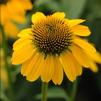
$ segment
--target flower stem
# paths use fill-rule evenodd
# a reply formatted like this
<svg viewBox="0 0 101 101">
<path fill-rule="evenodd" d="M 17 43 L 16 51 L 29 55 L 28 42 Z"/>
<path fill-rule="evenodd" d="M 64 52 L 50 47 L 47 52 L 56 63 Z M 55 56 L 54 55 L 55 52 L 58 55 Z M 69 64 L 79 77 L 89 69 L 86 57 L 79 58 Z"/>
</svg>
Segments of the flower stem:
<svg viewBox="0 0 101 101">
<path fill-rule="evenodd" d="M 78 85 L 78 80 L 76 80 L 73 84 L 71 94 L 68 100 L 69 101 L 75 101 L 76 94 Z"/>
<path fill-rule="evenodd" d="M 47 101 L 47 95 L 48 83 L 43 82 L 42 85 L 42 100 L 40 101 Z"/>
<path fill-rule="evenodd" d="M 3 28 L 4 27 L 0 25 L 2 36 L 2 44 L 4 55 L 5 66 L 4 66 L 7 73 L 8 80 L 8 84 L 10 93 L 11 101 L 14 101 L 13 96 L 13 87 L 11 73 L 10 69 L 7 59 L 7 46 L 6 39 L 7 41 L 6 36 Z"/>
</svg>

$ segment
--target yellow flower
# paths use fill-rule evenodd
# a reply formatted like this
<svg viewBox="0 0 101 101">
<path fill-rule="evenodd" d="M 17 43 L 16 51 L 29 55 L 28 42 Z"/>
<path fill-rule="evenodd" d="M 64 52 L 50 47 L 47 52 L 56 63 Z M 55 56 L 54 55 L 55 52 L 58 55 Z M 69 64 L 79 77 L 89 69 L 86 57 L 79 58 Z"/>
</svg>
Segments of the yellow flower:
<svg viewBox="0 0 101 101">
<path fill-rule="evenodd" d="M 46 16 L 42 13 L 38 12 L 32 15 L 32 22 L 33 24 L 31 28 L 25 29 L 21 31 L 18 35 L 19 39 L 14 43 L 13 47 L 14 53 L 13 51 L 12 62 L 14 64 L 22 64 L 21 73 L 24 76 L 26 76 L 26 79 L 30 81 L 34 81 L 40 77 L 43 82 L 48 82 L 51 80 L 56 84 L 61 84 L 61 83 L 63 79 L 63 70 L 70 81 L 75 81 L 76 77 L 82 74 L 82 67 L 85 67 L 90 69 L 95 72 L 99 71 L 98 70 L 96 63 L 101 63 L 101 57 L 99 53 L 96 50 L 87 40 L 83 39 L 81 39 L 81 37 L 90 35 L 90 31 L 88 27 L 83 25 L 79 25 L 86 20 L 78 19 L 70 20 L 65 18 L 65 14 L 61 12 L 57 12 L 52 15 Z"/>
<path fill-rule="evenodd" d="M 0 5 L 0 9 L 1 17 L 0 24 L 4 27 L 4 31 L 5 31 L 8 37 L 12 37 L 12 38 L 16 37 L 16 35 L 18 32 L 19 31 L 16 25 L 15 23 L 14 25 L 14 22 L 19 23 L 25 23 L 26 21 L 25 15 L 27 10 L 28 10 L 32 9 L 32 5 L 30 1 L 31 0 L 3 0 L 1 4 Z"/>
</svg>

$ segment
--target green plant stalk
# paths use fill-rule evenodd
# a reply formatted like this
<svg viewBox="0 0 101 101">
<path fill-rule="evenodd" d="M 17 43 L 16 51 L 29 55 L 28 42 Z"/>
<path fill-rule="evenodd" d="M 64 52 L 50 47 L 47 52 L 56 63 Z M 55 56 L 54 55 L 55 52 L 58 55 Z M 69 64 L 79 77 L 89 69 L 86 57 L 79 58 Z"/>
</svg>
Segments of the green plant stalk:
<svg viewBox="0 0 101 101">
<path fill-rule="evenodd" d="M 73 85 L 71 96 L 71 101 L 74 101 L 76 96 L 78 84 L 78 80 L 75 80 L 74 84 Z"/>
<path fill-rule="evenodd" d="M 7 73 L 8 81 L 8 85 L 10 93 L 9 96 L 10 94 L 11 101 L 14 101 L 13 93 L 14 95 L 13 90 L 13 86 L 11 74 L 10 68 L 7 60 L 7 46 L 6 39 L 7 41 L 6 36 L 3 28 L 4 27 L 0 25 L 2 36 L 2 49 L 3 47 L 4 56 L 5 66 L 4 66 Z"/>
<path fill-rule="evenodd" d="M 48 87 L 48 83 L 42 82 L 42 97 L 41 101 L 47 101 L 47 93 Z"/>
</svg>

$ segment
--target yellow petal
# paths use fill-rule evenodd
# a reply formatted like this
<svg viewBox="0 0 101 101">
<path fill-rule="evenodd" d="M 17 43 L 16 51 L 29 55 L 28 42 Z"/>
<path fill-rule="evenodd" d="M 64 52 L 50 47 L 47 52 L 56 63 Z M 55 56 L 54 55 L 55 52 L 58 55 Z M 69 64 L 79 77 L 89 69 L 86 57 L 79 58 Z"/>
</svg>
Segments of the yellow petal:
<svg viewBox="0 0 101 101">
<path fill-rule="evenodd" d="M 70 27 L 72 27 L 81 23 L 85 21 L 86 20 L 80 19 L 76 19 L 74 20 L 68 20 L 68 23 Z"/>
<path fill-rule="evenodd" d="M 38 79 L 41 74 L 41 70 L 43 65 L 44 57 L 45 56 L 40 54 L 39 57 L 38 61 L 36 61 L 36 62 L 33 66 L 32 64 L 32 69 L 30 73 L 30 74 L 27 75 L 27 80 L 32 81 L 36 81 L 34 80 Z M 32 62 L 34 62 L 33 60 Z"/>
<path fill-rule="evenodd" d="M 16 38 L 17 37 L 18 29 L 14 23 L 11 23 L 10 21 L 6 23 L 4 27 L 4 29 L 6 33 L 7 37 L 14 38 Z"/>
<path fill-rule="evenodd" d="M 55 58 L 54 61 L 54 73 L 52 77 L 52 82 L 53 80 L 54 84 L 56 84 L 60 85 L 62 83 L 63 77 L 63 69 L 61 64 L 58 58 L 59 57 L 53 57 Z"/>
<path fill-rule="evenodd" d="M 97 72 L 98 71 L 97 65 L 94 62 L 90 57 L 88 57 L 88 55 L 83 50 L 76 46 L 74 46 L 74 49 L 72 50 L 73 54 L 75 57 L 76 59 L 82 66 L 89 68 L 90 70 L 92 70 L 93 72 Z M 73 51 L 74 50 L 74 51 Z"/>
<path fill-rule="evenodd" d="M 31 58 L 31 57 L 35 51 L 37 49 L 34 49 L 32 45 L 29 44 L 29 46 L 28 44 L 26 48 L 26 46 L 22 48 L 21 48 L 18 50 L 13 52 L 12 61 L 13 64 L 20 64 Z"/>
<path fill-rule="evenodd" d="M 20 23 L 25 24 L 26 22 L 26 20 L 25 13 L 20 15 L 12 14 L 12 20 L 18 23 Z"/>
<path fill-rule="evenodd" d="M 23 37 L 25 38 L 21 38 L 16 41 L 13 45 L 13 50 L 19 50 L 20 48 L 27 47 L 27 45 L 32 44 L 32 40 L 30 39 L 27 38 L 29 37 Z M 33 47 L 34 49 L 34 44 Z"/>
<path fill-rule="evenodd" d="M 27 10 L 31 10 L 33 6 L 31 2 L 31 0 L 24 0 L 23 2 L 22 0 L 22 5 L 24 5 L 24 9 Z M 20 0 L 20 2 L 21 2 L 21 1 Z"/>
<path fill-rule="evenodd" d="M 32 29 L 30 28 L 25 29 L 21 30 L 18 34 L 18 37 L 27 37 L 25 36 L 30 37 L 32 34 Z"/>
<path fill-rule="evenodd" d="M 96 52 L 91 51 L 93 52 L 89 51 L 84 50 L 84 51 L 90 58 L 96 62 L 101 64 L 101 54 L 96 51 Z"/>
<path fill-rule="evenodd" d="M 90 35 L 91 32 L 90 31 L 88 27 L 86 26 L 81 25 L 77 25 L 73 27 L 72 27 L 71 31 L 72 31 L 74 35 L 82 36 L 86 36 Z"/>
<path fill-rule="evenodd" d="M 11 2 L 7 2 L 7 6 L 6 6 L 9 11 L 10 16 L 12 20 L 17 22 L 20 23 L 25 23 L 26 21 L 24 7 L 23 9 L 24 5 L 23 7 L 20 2 L 17 2 L 13 1 Z M 15 6 L 15 4 L 16 4 L 16 5 Z M 12 8 L 13 8 L 13 9 L 12 10 Z"/>
<path fill-rule="evenodd" d="M 21 73 L 23 76 L 33 75 L 31 73 L 33 68 L 37 69 L 36 68 L 38 67 L 34 66 L 38 63 L 37 62 L 40 58 L 40 54 L 36 52 L 35 52 L 31 58 L 27 61 L 26 61 L 22 64 Z"/>
<path fill-rule="evenodd" d="M 7 8 L 11 13 L 15 13 L 15 15 L 18 15 L 20 12 L 20 14 L 24 12 L 24 6 L 21 5 L 21 2 L 18 2 L 18 0 L 12 0 L 11 2 L 7 2 Z M 16 4 L 16 5 L 15 6 L 15 4 Z M 12 10 L 12 8 L 13 8 L 13 9 Z"/>
<path fill-rule="evenodd" d="M 51 16 L 56 17 L 62 19 L 65 17 L 65 13 L 61 12 L 57 12 L 55 13 Z"/>
<path fill-rule="evenodd" d="M 54 65 L 53 56 L 50 55 L 49 57 L 48 55 L 44 61 L 44 65 L 42 69 L 41 78 L 43 82 L 49 82 L 52 78 L 54 71 Z"/>
<path fill-rule="evenodd" d="M 94 72 L 98 72 L 98 68 L 96 64 L 97 63 L 92 62 L 94 61 L 89 61 L 89 66 L 90 70 L 92 70 Z"/>
<path fill-rule="evenodd" d="M 9 10 L 8 10 L 6 5 L 2 4 L 1 6 L 0 4 L 0 23 L 1 25 L 5 25 L 9 20 L 10 18 L 9 14 Z"/>
<path fill-rule="evenodd" d="M 34 24 L 38 22 L 42 21 L 46 19 L 46 17 L 43 13 L 39 12 L 38 12 L 32 15 L 32 23 Z"/>
<path fill-rule="evenodd" d="M 68 52 L 69 53 L 65 53 L 61 54 L 60 59 L 61 63 L 63 66 L 64 72 L 65 70 L 66 75 L 70 81 L 74 81 L 75 80 L 77 75 L 76 74 L 76 73 L 74 65 L 71 60 L 71 54 Z"/>
<path fill-rule="evenodd" d="M 78 37 L 75 37 L 73 40 L 74 43 L 79 46 L 83 49 L 90 52 L 96 52 L 96 49 L 92 46 L 94 45 L 92 45 L 85 40 Z"/>
<path fill-rule="evenodd" d="M 82 67 L 78 62 L 72 54 L 70 57 L 72 64 L 74 64 L 75 72 L 76 70 L 76 75 L 78 76 L 82 74 Z"/>
<path fill-rule="evenodd" d="M 17 14 L 15 15 L 20 14 L 21 14 L 27 10 L 28 10 L 32 9 L 32 5 L 30 1 L 31 0 L 12 0 L 11 2 L 7 2 L 7 7 L 11 8 L 8 10 L 11 10 Z M 14 9 L 11 9 L 12 8 Z"/>
<path fill-rule="evenodd" d="M 83 51 L 95 61 L 99 63 L 101 63 L 101 54 L 97 52 L 95 48 L 92 46 L 94 45 L 92 45 L 85 40 L 83 39 L 81 39 L 77 37 L 75 38 L 74 39 L 74 43 L 81 47 L 81 48 L 85 50 Z"/>
<path fill-rule="evenodd" d="M 86 54 L 85 55 L 88 61 L 89 67 L 88 68 L 94 72 L 98 72 L 98 68 L 95 62 Z"/>
<path fill-rule="evenodd" d="M 75 45 L 73 45 L 72 50 L 72 52 L 74 56 L 81 66 L 88 67 L 89 67 L 89 63 L 87 58 L 85 54 L 82 49 Z"/>
</svg>

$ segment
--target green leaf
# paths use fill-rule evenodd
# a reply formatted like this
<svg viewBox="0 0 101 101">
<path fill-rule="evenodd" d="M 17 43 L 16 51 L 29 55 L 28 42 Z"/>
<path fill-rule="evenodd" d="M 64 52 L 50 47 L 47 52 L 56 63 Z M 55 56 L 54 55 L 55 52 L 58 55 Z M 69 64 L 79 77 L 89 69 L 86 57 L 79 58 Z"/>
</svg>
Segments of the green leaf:
<svg viewBox="0 0 101 101">
<path fill-rule="evenodd" d="M 85 7 L 86 0 L 37 0 L 35 4 L 38 6 L 40 6 L 41 4 L 41 6 L 46 4 L 48 7 L 49 8 L 54 11 L 61 11 L 65 12 L 68 17 L 71 18 L 76 18 L 80 17 Z"/>
<path fill-rule="evenodd" d="M 51 0 L 47 1 L 49 0 L 36 0 L 35 3 L 35 4 L 39 6 L 40 5 L 45 4 L 43 3 L 47 3 Z"/>
<path fill-rule="evenodd" d="M 61 6 L 60 6 L 62 10 L 66 13 L 69 18 L 76 18 L 80 17 L 85 7 L 86 1 L 87 0 L 62 0 L 62 2 Z"/>
<path fill-rule="evenodd" d="M 87 5 L 88 3 L 87 8 L 88 12 L 87 19 L 88 19 L 92 20 L 97 18 L 101 18 L 101 0 L 89 0 L 88 2 L 87 0 Z"/>
<path fill-rule="evenodd" d="M 36 0 L 35 4 L 38 8 L 42 8 L 42 6 L 47 7 L 44 9 L 49 9 L 53 11 L 58 11 L 59 9 L 59 4 L 54 0 Z"/>
</svg>

